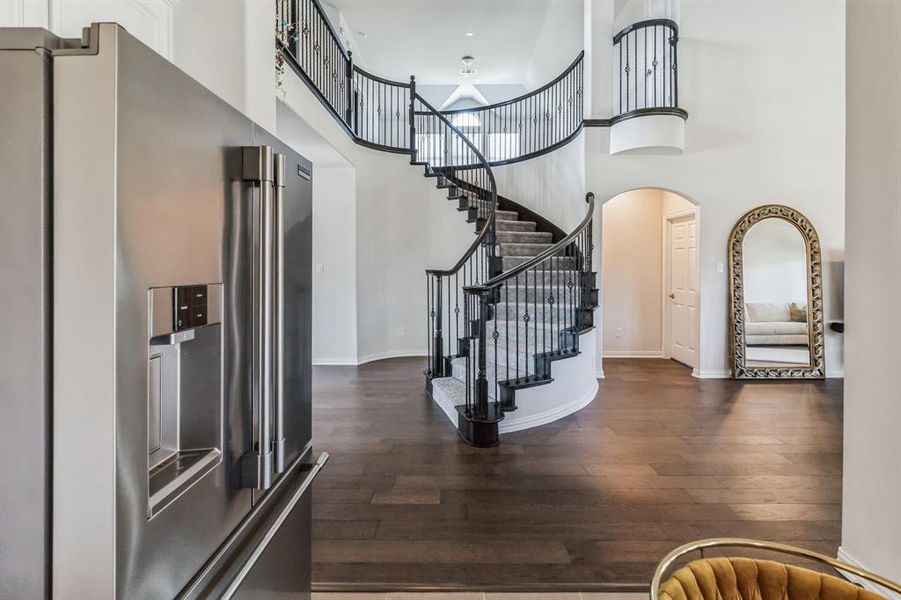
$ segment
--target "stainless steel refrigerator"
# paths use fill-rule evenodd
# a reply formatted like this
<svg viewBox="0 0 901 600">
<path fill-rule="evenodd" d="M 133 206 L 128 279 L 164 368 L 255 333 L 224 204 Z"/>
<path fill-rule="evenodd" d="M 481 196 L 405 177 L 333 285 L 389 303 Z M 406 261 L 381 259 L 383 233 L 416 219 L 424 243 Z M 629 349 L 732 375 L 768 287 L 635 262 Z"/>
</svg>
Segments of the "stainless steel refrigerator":
<svg viewBox="0 0 901 600">
<path fill-rule="evenodd" d="M 0 440 L 0 598 L 104 599 L 308 597 L 310 588 L 311 482 L 328 456 L 313 457 L 311 443 L 311 163 L 114 24 L 94 24 L 80 40 L 63 40 L 39 29 L 0 29 Z"/>
</svg>

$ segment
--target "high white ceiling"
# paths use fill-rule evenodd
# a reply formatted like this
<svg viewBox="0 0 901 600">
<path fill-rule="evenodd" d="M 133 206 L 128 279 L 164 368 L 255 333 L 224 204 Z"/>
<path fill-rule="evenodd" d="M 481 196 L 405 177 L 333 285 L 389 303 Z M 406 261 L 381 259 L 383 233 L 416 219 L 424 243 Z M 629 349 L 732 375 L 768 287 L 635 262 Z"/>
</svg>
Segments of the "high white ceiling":
<svg viewBox="0 0 901 600">
<path fill-rule="evenodd" d="M 532 58 L 551 0 L 328 0 L 343 13 L 368 69 L 381 76 L 406 81 L 412 73 L 423 84 L 482 83 L 522 83 Z M 467 79 L 458 74 L 462 66 L 460 60 L 463 55 L 473 55 L 478 75 Z M 472 32 L 475 36 L 467 37 L 466 32 Z"/>
</svg>

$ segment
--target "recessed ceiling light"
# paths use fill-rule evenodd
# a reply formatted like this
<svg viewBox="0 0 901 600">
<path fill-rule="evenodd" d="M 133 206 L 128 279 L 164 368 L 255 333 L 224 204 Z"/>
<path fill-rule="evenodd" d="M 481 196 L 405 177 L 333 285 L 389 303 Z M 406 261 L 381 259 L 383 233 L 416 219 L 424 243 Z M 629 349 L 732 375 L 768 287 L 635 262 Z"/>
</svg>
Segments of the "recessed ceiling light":
<svg viewBox="0 0 901 600">
<path fill-rule="evenodd" d="M 474 37 L 475 35 L 475 33 L 473 32 L 466 32 L 466 34 L 464 34 L 468 37 Z"/>
</svg>

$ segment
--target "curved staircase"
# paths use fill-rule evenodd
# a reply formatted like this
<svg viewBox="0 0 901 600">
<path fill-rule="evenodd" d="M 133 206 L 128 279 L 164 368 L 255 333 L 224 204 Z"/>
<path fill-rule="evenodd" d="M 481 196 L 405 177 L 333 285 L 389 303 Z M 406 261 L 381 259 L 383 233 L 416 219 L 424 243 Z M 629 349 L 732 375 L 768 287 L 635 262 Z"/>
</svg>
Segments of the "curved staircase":
<svg viewBox="0 0 901 600">
<path fill-rule="evenodd" d="M 426 270 L 426 282 L 429 355 L 425 389 L 456 424 L 461 436 L 471 445 L 490 446 L 499 443 L 499 422 L 518 409 L 517 392 L 553 383 L 553 363 L 580 356 L 579 337 L 593 328 L 593 314 L 598 298 L 591 258 L 593 195 L 588 193 L 587 215 L 579 226 L 568 234 L 535 213 L 498 194 L 492 167 L 540 156 L 574 140 L 583 127 L 583 52 L 559 77 L 522 97 L 488 106 L 441 113 L 416 92 L 415 77 L 408 82 L 391 81 L 366 72 L 354 64 L 317 0 L 287 0 L 278 4 L 279 74 L 284 63 L 292 67 L 356 143 L 381 151 L 409 154 L 413 165 L 420 165 L 475 227 L 476 236 L 452 268 Z M 470 112 L 465 134 L 448 119 Z M 593 364 L 577 374 L 594 382 Z M 550 402 L 566 407 L 566 400 L 551 396 Z M 553 413 L 558 419 L 568 408 Z"/>
</svg>

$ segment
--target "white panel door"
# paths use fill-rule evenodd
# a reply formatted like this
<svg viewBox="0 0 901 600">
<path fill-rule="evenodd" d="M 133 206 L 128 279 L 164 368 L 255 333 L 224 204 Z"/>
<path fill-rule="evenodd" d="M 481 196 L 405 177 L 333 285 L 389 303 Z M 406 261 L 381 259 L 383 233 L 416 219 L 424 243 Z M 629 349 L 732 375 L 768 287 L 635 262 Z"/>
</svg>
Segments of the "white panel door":
<svg viewBox="0 0 901 600">
<path fill-rule="evenodd" d="M 668 241 L 669 265 L 669 320 L 669 353 L 670 357 L 691 367 L 697 367 L 698 278 L 697 267 L 697 243 L 696 220 L 693 214 L 670 221 Z"/>
</svg>

